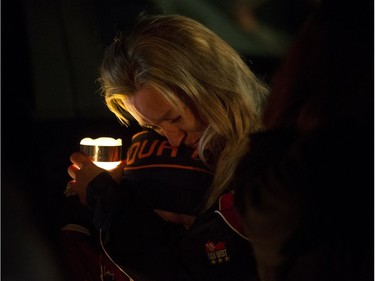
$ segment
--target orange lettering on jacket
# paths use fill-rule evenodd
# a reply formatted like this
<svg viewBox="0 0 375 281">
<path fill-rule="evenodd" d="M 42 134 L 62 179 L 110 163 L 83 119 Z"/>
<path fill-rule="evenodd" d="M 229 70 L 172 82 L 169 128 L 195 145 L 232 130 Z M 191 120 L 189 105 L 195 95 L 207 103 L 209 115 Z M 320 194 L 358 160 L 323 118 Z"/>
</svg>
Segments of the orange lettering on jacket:
<svg viewBox="0 0 375 281">
<path fill-rule="evenodd" d="M 139 148 L 141 144 L 140 142 L 134 142 L 129 148 L 127 152 L 127 165 L 134 163 L 135 158 L 138 152 Z"/>
<path fill-rule="evenodd" d="M 163 153 L 165 149 L 169 149 L 173 150 L 171 152 L 171 157 L 176 157 L 177 153 L 177 147 L 172 147 L 167 141 L 163 141 L 160 145 L 157 151 L 157 156 L 161 156 Z"/>
<path fill-rule="evenodd" d="M 167 141 L 153 140 L 150 144 L 150 140 L 143 140 L 141 141 L 133 142 L 129 148 L 127 152 L 127 165 L 130 165 L 134 163 L 136 159 L 142 159 L 150 157 L 153 155 L 156 156 L 168 155 L 173 158 L 177 156 L 178 151 L 178 147 L 174 147 L 170 145 Z M 192 159 L 198 159 L 198 152 L 195 148 L 191 156 Z"/>
<path fill-rule="evenodd" d="M 155 147 L 159 141 L 158 140 L 154 140 L 150 147 L 150 148 L 148 152 L 144 152 L 147 144 L 148 140 L 145 140 L 142 144 L 140 150 L 138 154 L 138 158 L 140 159 L 149 157 L 154 151 Z"/>
</svg>

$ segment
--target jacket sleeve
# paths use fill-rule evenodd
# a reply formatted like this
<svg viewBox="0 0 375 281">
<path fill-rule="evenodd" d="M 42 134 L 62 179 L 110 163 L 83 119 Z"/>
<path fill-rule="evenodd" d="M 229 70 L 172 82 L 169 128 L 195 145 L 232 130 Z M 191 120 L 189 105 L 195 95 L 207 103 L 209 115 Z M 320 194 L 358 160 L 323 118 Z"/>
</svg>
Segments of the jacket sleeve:
<svg viewBox="0 0 375 281">
<path fill-rule="evenodd" d="M 109 173 L 103 172 L 93 179 L 89 184 L 87 188 L 86 195 L 87 204 L 88 208 L 92 211 L 92 222 L 96 228 L 105 230 L 108 227 L 110 219 L 114 211 L 115 206 L 120 202 L 122 197 L 126 198 L 126 190 L 120 188 L 120 184 L 113 180 Z"/>
<path fill-rule="evenodd" d="M 178 250 L 178 245 L 180 237 L 184 231 L 183 227 L 167 222 L 158 216 L 151 207 L 140 200 L 134 192 L 125 186 L 134 184 L 128 179 L 124 178 L 121 184 L 117 184 L 108 173 L 104 172 L 96 177 L 88 186 L 87 197 L 88 206 L 93 211 L 93 224 L 102 231 L 102 243 L 105 250 L 114 262 L 133 276 L 141 276 L 136 280 L 176 280 L 175 275 Z"/>
</svg>

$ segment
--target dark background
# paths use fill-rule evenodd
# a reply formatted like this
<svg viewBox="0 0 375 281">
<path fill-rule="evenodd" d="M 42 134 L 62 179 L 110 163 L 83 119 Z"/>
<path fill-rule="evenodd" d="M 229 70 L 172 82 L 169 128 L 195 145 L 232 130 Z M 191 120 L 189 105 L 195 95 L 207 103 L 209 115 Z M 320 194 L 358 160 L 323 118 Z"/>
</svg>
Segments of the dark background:
<svg viewBox="0 0 375 281">
<path fill-rule="evenodd" d="M 246 60 L 253 71 L 261 78 L 270 81 L 301 24 L 308 16 L 313 6 L 313 1 L 290 0 L 254 1 L 130 1 L 108 0 L 2 0 L 1 5 L 1 153 L 1 268 L 2 280 L 59 280 L 60 273 L 56 242 L 59 230 L 64 220 L 65 199 L 63 192 L 70 179 L 66 171 L 69 164 L 69 154 L 79 149 L 79 141 L 84 137 L 110 136 L 123 139 L 126 145 L 134 129 L 122 126 L 106 108 L 98 91 L 97 77 L 101 59 L 105 48 L 114 38 L 116 24 L 129 31 L 136 15 L 143 11 L 185 14 L 204 23 L 232 45 Z"/>
</svg>

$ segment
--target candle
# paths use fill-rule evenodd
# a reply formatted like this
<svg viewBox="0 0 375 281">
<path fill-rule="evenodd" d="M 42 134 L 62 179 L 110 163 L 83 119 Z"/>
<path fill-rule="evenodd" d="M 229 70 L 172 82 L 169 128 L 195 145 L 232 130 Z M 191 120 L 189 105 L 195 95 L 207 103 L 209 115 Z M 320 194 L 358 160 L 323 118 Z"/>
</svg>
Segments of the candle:
<svg viewBox="0 0 375 281">
<path fill-rule="evenodd" d="M 116 139 L 109 137 L 101 137 L 94 139 L 87 137 L 80 141 L 80 151 L 90 156 L 95 164 L 100 167 L 104 169 L 109 170 L 113 169 L 121 163 L 122 151 L 122 139 Z"/>
</svg>

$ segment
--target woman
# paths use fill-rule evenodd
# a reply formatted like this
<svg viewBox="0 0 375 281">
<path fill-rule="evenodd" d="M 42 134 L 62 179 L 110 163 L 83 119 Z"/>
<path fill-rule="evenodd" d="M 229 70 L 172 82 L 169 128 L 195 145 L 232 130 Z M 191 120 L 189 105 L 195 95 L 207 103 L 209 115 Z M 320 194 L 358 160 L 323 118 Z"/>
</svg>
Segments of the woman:
<svg viewBox="0 0 375 281">
<path fill-rule="evenodd" d="M 184 144 L 190 146 L 198 146 L 199 155 L 204 162 L 216 170 L 212 191 L 207 202 L 208 207 L 212 205 L 224 191 L 239 157 L 247 145 L 246 135 L 261 128 L 260 117 L 261 109 L 268 90 L 255 76 L 237 53 L 219 37 L 199 23 L 182 16 L 156 16 L 139 23 L 130 37 L 120 36 L 109 48 L 102 67 L 101 80 L 108 108 L 124 123 L 128 123 L 128 112 L 142 125 L 153 128 L 162 135 L 166 136 L 172 145 L 177 146 Z M 158 102 L 169 107 L 159 114 L 172 111 L 166 120 L 149 120 L 145 112 L 150 108 L 137 108 L 138 99 L 146 102 L 149 98 L 152 107 L 157 105 L 151 103 Z"/>
<path fill-rule="evenodd" d="M 168 277 L 162 265 L 147 275 L 162 280 L 207 280 L 212 277 L 221 280 L 246 280 L 250 278 L 249 271 L 242 267 L 248 265 L 251 258 L 250 252 L 232 208 L 232 195 L 229 183 L 238 162 L 248 146 L 248 135 L 261 129 L 261 111 L 268 92 L 267 87 L 254 75 L 235 50 L 202 24 L 183 16 L 175 15 L 157 15 L 140 18 L 129 36 L 121 35 L 109 46 L 102 65 L 100 81 L 107 105 L 123 124 L 128 124 L 133 117 L 141 126 L 152 129 L 168 141 L 171 148 L 189 147 L 196 149 L 199 158 L 214 174 L 209 190 L 200 199 L 203 206 L 196 213 L 158 208 L 139 193 L 125 196 L 109 196 L 112 208 L 103 208 L 103 194 L 120 188 L 107 188 L 120 182 L 123 194 L 130 190 L 121 180 L 121 168 L 108 173 L 94 166 L 88 157 L 80 153 L 73 153 L 70 160 L 74 163 L 67 169 L 73 180 L 70 188 L 77 192 L 81 200 L 96 212 L 96 225 L 106 233 L 115 233 L 112 226 L 126 225 L 131 219 L 129 213 L 145 214 L 138 220 L 147 221 L 161 237 L 169 237 L 167 248 L 171 250 L 163 256 L 169 256 L 170 272 Z M 132 261 L 125 257 L 131 245 L 123 241 L 127 245 L 111 246 L 118 262 L 124 269 Z M 143 205 L 142 211 L 133 211 Z M 158 195 L 168 198 L 168 193 Z M 133 264 L 129 270 L 133 270 L 137 266 Z M 140 236 L 131 236 L 135 239 Z"/>
</svg>

